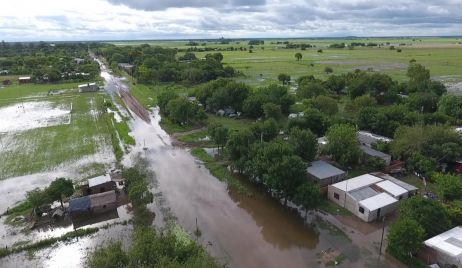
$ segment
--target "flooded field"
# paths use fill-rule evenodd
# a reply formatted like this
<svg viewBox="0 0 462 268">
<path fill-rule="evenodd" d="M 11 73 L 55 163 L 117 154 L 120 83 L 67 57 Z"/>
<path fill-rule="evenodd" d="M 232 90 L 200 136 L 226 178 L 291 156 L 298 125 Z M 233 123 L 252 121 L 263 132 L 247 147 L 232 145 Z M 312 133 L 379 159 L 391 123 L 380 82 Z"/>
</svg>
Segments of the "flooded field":
<svg viewBox="0 0 462 268">
<path fill-rule="evenodd" d="M 0 108 L 0 118 L 2 118 L 2 122 L 0 125 L 0 132 L 14 132 L 31 129 L 70 123 L 70 118 L 71 108 L 64 105 L 55 106 L 50 102 L 24 102 Z"/>
</svg>

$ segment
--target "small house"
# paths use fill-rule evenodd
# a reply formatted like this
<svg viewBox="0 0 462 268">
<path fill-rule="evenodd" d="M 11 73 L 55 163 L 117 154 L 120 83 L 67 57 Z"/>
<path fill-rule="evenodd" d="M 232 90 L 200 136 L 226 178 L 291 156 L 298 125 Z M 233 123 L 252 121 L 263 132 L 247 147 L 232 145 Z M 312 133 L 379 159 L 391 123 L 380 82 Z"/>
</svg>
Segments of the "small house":
<svg viewBox="0 0 462 268">
<path fill-rule="evenodd" d="M 127 63 L 118 63 L 118 67 L 123 70 L 127 72 L 131 73 L 134 67 L 134 65 Z"/>
<path fill-rule="evenodd" d="M 116 188 L 116 184 L 111 178 L 109 175 L 104 175 L 96 177 L 95 177 L 88 180 L 88 187 L 87 192 L 88 194 L 92 194 L 101 193 L 113 190 L 117 189 Z"/>
<path fill-rule="evenodd" d="M 311 179 L 321 187 L 325 187 L 332 184 L 339 182 L 345 179 L 348 174 L 344 171 L 322 160 L 321 160 L 311 162 L 311 165 L 307 168 L 307 172 L 310 179 Z"/>
<path fill-rule="evenodd" d="M 379 219 L 383 216 L 392 212 L 396 209 L 399 201 L 408 198 L 416 188 L 398 180 L 388 175 L 392 179 L 388 180 L 384 173 L 382 177 L 371 174 L 365 174 L 348 180 L 342 181 L 328 186 L 328 199 L 345 208 L 366 222 L 370 222 Z"/>
<path fill-rule="evenodd" d="M 30 83 L 31 81 L 31 77 L 27 76 L 28 77 L 19 77 L 18 80 L 19 84 L 23 84 Z"/>
<path fill-rule="evenodd" d="M 116 194 L 114 190 L 105 192 L 71 199 L 69 202 L 69 215 L 74 216 L 91 213 L 103 213 L 112 210 L 117 207 L 117 198 Z"/>
<path fill-rule="evenodd" d="M 362 146 L 363 145 L 370 147 L 374 144 L 380 141 L 381 142 L 389 143 L 394 140 L 390 138 L 389 138 L 379 135 L 370 132 L 364 131 L 358 131 L 357 134 L 358 140 Z"/>
<path fill-rule="evenodd" d="M 424 247 L 426 261 L 437 264 L 441 267 L 453 267 L 462 268 L 462 227 L 458 226 L 443 233 L 424 241 L 425 249 Z"/>
<path fill-rule="evenodd" d="M 88 84 L 83 84 L 78 86 L 79 90 L 79 92 L 83 93 L 84 92 L 97 92 L 99 90 L 99 86 L 95 83 L 86 83 Z"/>
<path fill-rule="evenodd" d="M 360 145 L 360 148 L 364 154 L 366 158 L 370 158 L 373 157 L 381 159 L 385 162 L 385 166 L 389 166 L 391 162 L 391 155 L 381 152 L 370 147 L 364 145 Z"/>
</svg>

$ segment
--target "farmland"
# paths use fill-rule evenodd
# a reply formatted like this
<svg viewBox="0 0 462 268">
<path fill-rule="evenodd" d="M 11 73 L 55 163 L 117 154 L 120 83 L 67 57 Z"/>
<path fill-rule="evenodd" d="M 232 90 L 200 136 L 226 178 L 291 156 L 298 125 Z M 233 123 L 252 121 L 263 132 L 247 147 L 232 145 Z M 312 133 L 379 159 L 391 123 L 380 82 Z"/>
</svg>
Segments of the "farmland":
<svg viewBox="0 0 462 268">
<path fill-rule="evenodd" d="M 83 172 L 83 176 L 90 176 L 102 172 L 115 161 L 111 141 L 111 134 L 114 130 L 107 116 L 100 111 L 104 99 L 110 99 L 105 93 L 94 93 L 82 94 L 77 92 L 77 84 L 68 83 L 66 84 L 40 85 L 13 85 L 0 89 L 0 114 L 5 118 L 13 117 L 15 121 L 10 123 L 16 127 L 9 131 L 5 128 L 0 135 L 1 150 L 0 159 L 0 179 L 65 168 L 69 166 L 76 166 L 74 172 L 78 173 Z M 51 90 L 56 90 L 56 94 L 47 94 Z M 53 115 L 57 113 L 58 117 Z"/>
</svg>

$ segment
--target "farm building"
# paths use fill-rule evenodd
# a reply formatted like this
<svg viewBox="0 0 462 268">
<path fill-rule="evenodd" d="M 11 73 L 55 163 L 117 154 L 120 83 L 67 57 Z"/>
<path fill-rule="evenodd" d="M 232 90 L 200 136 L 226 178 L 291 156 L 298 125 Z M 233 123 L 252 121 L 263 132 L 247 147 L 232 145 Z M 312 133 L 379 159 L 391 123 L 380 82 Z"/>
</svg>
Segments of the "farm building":
<svg viewBox="0 0 462 268">
<path fill-rule="evenodd" d="M 127 72 L 131 72 L 133 70 L 134 66 L 134 65 L 127 63 L 118 63 L 118 67 L 122 69 Z"/>
<path fill-rule="evenodd" d="M 114 190 L 110 191 L 81 197 L 72 199 L 69 202 L 69 214 L 72 216 L 83 214 L 92 213 L 101 213 L 112 210 L 117 207 L 117 199 L 116 194 Z"/>
<path fill-rule="evenodd" d="M 115 190 L 116 186 L 116 184 L 111 178 L 109 175 L 104 175 L 96 177 L 95 177 L 88 180 L 88 187 L 87 192 L 88 194 L 92 194 L 101 193 L 113 190 Z"/>
<path fill-rule="evenodd" d="M 360 143 L 361 144 L 370 147 L 372 146 L 372 144 L 379 142 L 379 141 L 387 143 L 394 141 L 390 138 L 389 138 L 372 133 L 365 131 L 358 131 L 357 134 L 358 140 Z"/>
<path fill-rule="evenodd" d="M 20 77 L 18 78 L 18 82 L 21 84 L 30 83 L 31 81 L 31 77 L 27 76 L 28 77 Z"/>
<path fill-rule="evenodd" d="M 406 185 L 409 189 L 413 189 L 412 186 L 408 186 L 404 182 L 396 183 L 398 180 L 394 178 L 391 180 L 386 179 L 370 174 L 366 174 L 328 186 L 328 198 L 332 201 L 343 207 L 344 207 L 363 220 L 367 222 L 373 221 L 395 210 L 399 201 L 408 197 L 413 192 L 406 189 L 403 185 Z"/>
<path fill-rule="evenodd" d="M 426 261 L 437 264 L 441 267 L 455 267 L 462 268 L 462 227 L 458 226 L 434 237 L 424 241 L 426 254 L 425 255 Z"/>
<path fill-rule="evenodd" d="M 99 86 L 95 83 L 86 83 L 88 84 L 83 84 L 78 86 L 79 90 L 79 92 L 95 92 L 99 90 Z"/>
<path fill-rule="evenodd" d="M 334 183 L 340 182 L 346 178 L 347 173 L 344 171 L 322 160 L 321 160 L 311 162 L 311 165 L 307 169 L 308 176 L 316 183 L 321 187 L 325 187 Z"/>
<path fill-rule="evenodd" d="M 368 158 L 373 157 L 382 159 L 385 163 L 386 166 L 389 166 L 391 162 L 391 155 L 384 153 L 369 147 L 364 145 L 360 145 L 360 148 L 363 152 L 366 158 Z"/>
</svg>

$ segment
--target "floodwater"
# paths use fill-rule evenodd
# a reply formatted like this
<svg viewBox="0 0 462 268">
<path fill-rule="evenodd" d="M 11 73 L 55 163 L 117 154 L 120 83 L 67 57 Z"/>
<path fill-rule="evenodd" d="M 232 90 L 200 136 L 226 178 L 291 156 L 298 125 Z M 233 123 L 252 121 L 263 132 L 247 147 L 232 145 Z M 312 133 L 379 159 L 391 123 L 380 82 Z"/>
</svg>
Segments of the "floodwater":
<svg viewBox="0 0 462 268">
<path fill-rule="evenodd" d="M 69 124 L 70 120 L 70 107 L 65 107 L 61 106 L 53 107 L 52 103 L 44 101 L 45 102 L 30 102 L 16 103 L 16 104 L 0 108 L 0 118 L 2 118 L 2 122 L 0 125 L 0 133 L 5 132 L 14 132 L 43 127 L 65 124 Z"/>
</svg>

